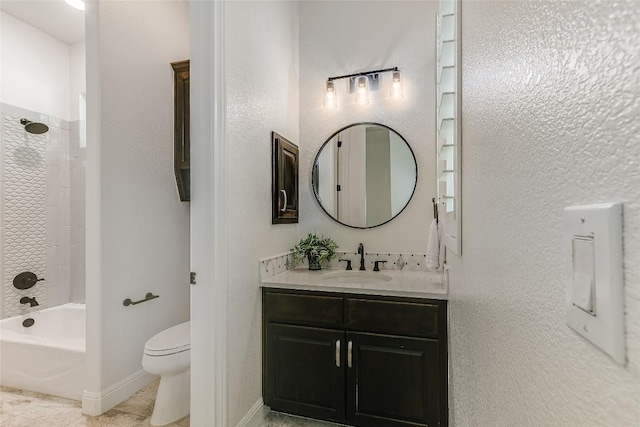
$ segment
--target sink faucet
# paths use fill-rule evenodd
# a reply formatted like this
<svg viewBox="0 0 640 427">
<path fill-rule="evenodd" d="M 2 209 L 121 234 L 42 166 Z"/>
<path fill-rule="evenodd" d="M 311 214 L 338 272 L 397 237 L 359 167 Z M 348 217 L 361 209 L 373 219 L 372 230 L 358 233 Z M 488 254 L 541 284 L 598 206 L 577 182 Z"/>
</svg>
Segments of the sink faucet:
<svg viewBox="0 0 640 427">
<path fill-rule="evenodd" d="M 365 270 L 364 259 L 365 252 L 364 247 L 362 243 L 360 243 L 358 247 L 357 253 L 360 254 L 360 266 L 359 270 L 362 271 L 364 271 Z"/>
<path fill-rule="evenodd" d="M 30 298 L 25 296 L 20 299 L 20 303 L 23 304 L 30 304 L 30 307 L 38 306 L 39 304 L 36 300 L 36 298 L 34 297 Z"/>
</svg>

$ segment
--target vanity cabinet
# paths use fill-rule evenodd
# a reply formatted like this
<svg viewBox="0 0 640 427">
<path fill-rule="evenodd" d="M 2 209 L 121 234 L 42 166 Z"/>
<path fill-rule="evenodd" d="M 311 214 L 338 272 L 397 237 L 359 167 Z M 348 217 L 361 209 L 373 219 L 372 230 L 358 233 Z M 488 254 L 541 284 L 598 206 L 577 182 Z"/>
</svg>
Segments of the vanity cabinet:
<svg viewBox="0 0 640 427">
<path fill-rule="evenodd" d="M 265 288 L 263 294 L 263 393 L 266 405 L 274 410 L 357 426 L 373 427 L 378 426 L 446 426 L 448 422 L 447 395 L 447 360 L 446 301 L 438 300 L 360 295 Z"/>
<path fill-rule="evenodd" d="M 345 379 L 342 361 L 343 353 L 336 349 L 336 343 L 344 342 L 344 332 L 338 330 L 313 328 L 272 323 L 267 325 L 267 334 L 266 353 L 272 356 L 265 358 L 268 364 L 266 368 L 270 374 L 266 386 L 266 395 L 270 396 L 268 405 L 285 412 L 300 414 L 315 418 L 337 420 L 343 419 L 345 412 L 344 390 Z"/>
</svg>

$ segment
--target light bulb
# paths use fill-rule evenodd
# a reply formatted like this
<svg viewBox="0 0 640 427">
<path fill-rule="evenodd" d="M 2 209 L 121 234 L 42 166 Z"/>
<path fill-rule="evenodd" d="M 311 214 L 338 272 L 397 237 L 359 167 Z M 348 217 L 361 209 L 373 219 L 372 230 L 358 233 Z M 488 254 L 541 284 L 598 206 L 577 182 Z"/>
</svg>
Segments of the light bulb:
<svg viewBox="0 0 640 427">
<path fill-rule="evenodd" d="M 337 108 L 337 98 L 333 81 L 326 81 L 326 91 L 324 99 L 324 104 L 325 108 L 333 109 Z"/>
<path fill-rule="evenodd" d="M 368 77 L 364 76 L 359 76 L 356 81 L 356 103 L 360 105 L 365 105 L 369 103 Z"/>
<path fill-rule="evenodd" d="M 402 82 L 400 76 L 400 72 L 398 71 L 394 71 L 393 74 L 392 85 L 390 95 L 392 99 L 394 99 L 398 100 L 403 98 Z"/>
</svg>

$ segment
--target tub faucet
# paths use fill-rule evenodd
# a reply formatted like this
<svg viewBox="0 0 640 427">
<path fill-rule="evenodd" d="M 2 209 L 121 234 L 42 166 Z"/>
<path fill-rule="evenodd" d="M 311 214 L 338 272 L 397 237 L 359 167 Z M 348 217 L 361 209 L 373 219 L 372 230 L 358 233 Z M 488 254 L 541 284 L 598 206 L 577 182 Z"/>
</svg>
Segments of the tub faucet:
<svg viewBox="0 0 640 427">
<path fill-rule="evenodd" d="M 360 254 L 360 266 L 359 270 L 362 271 L 366 270 L 365 269 L 364 258 L 365 252 L 364 247 L 362 243 L 360 243 L 358 247 L 357 253 Z"/>
<path fill-rule="evenodd" d="M 20 299 L 20 303 L 23 304 L 30 304 L 30 307 L 38 306 L 39 304 L 36 300 L 36 298 L 34 297 L 30 298 L 25 296 Z"/>
</svg>

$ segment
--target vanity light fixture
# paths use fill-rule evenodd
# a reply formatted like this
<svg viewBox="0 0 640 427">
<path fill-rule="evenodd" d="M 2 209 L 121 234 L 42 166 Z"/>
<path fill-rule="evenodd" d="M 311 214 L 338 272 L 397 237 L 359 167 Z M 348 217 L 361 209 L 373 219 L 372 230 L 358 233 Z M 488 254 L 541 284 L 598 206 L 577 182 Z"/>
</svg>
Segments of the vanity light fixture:
<svg viewBox="0 0 640 427">
<path fill-rule="evenodd" d="M 391 95 L 391 99 L 402 99 L 403 95 L 402 90 L 402 84 L 398 67 L 382 69 L 332 77 L 329 77 L 326 82 L 326 91 L 324 101 L 324 107 L 332 109 L 337 108 L 337 94 L 335 90 L 334 80 L 349 79 L 349 93 L 355 93 L 356 103 L 360 105 L 365 105 L 369 103 L 369 91 L 377 91 L 379 84 L 379 74 L 387 72 L 393 72 L 393 77 Z"/>
<path fill-rule="evenodd" d="M 325 102 L 324 104 L 326 108 L 333 109 L 337 108 L 337 102 L 334 82 L 330 80 L 326 82 L 326 87 Z"/>
<path fill-rule="evenodd" d="M 356 80 L 356 103 L 360 105 L 365 105 L 369 103 L 369 92 L 368 85 L 369 87 L 368 80 L 369 80 L 367 76 L 359 76 Z"/>
<path fill-rule="evenodd" d="M 392 82 L 392 86 L 390 94 L 391 98 L 394 99 L 398 100 L 403 98 L 402 81 L 401 82 L 400 72 L 398 71 L 394 71 L 393 74 Z"/>
</svg>

